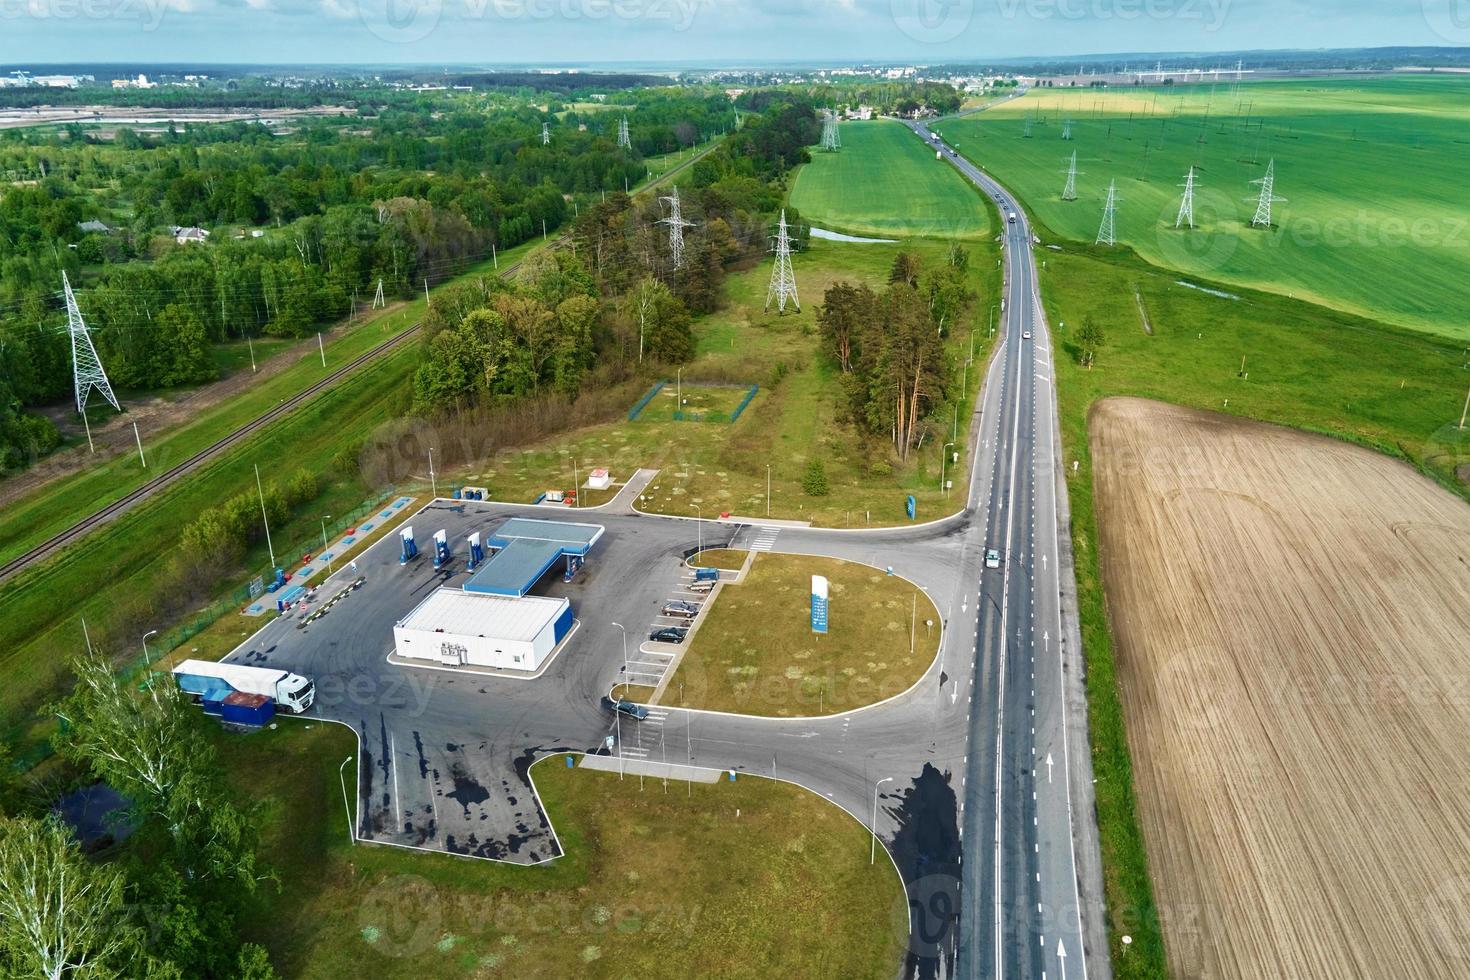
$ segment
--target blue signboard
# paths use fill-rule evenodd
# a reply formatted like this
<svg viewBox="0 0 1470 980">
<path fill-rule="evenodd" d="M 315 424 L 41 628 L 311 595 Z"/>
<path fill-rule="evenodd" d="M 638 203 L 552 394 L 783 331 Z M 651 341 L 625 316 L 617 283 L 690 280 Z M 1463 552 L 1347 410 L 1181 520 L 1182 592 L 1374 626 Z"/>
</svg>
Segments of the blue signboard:
<svg viewBox="0 0 1470 980">
<path fill-rule="evenodd" d="M 916 499 L 914 495 L 908 495 L 906 501 L 906 511 L 910 521 L 916 518 Z"/>
<path fill-rule="evenodd" d="M 828 580 L 822 576 L 812 576 L 811 601 L 811 628 L 814 633 L 823 634 L 828 633 Z"/>
</svg>

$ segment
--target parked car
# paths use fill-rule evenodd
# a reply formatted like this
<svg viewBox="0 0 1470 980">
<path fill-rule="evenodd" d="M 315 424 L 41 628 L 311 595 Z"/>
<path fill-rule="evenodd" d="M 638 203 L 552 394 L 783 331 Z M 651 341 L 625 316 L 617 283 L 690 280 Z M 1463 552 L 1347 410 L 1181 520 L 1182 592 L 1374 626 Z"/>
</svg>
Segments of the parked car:
<svg viewBox="0 0 1470 980">
<path fill-rule="evenodd" d="M 988 549 L 985 555 L 985 567 L 989 569 L 995 569 L 1000 567 L 1000 557 L 998 551 L 994 549 Z"/>
<path fill-rule="evenodd" d="M 650 631 L 649 640 L 655 642 L 682 643 L 687 636 L 687 629 L 675 627 L 665 627 Z"/>
<path fill-rule="evenodd" d="M 672 617 L 693 618 L 700 613 L 700 606 L 696 603 L 680 600 L 668 602 L 663 608 L 662 615 Z"/>
<path fill-rule="evenodd" d="M 605 695 L 601 700 L 604 709 L 629 716 L 640 721 L 646 719 L 649 713 L 646 706 L 622 699 L 615 700 Z"/>
</svg>

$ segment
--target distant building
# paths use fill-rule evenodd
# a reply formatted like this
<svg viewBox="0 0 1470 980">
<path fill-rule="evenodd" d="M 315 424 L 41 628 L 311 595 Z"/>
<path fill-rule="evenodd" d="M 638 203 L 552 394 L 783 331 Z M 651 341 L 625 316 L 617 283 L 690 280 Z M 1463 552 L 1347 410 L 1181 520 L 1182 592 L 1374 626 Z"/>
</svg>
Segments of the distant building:
<svg viewBox="0 0 1470 980">
<path fill-rule="evenodd" d="M 210 235 L 209 231 L 196 227 L 185 227 L 175 226 L 171 230 L 176 242 L 181 245 L 195 243 L 206 243 Z"/>
<path fill-rule="evenodd" d="M 87 233 L 109 234 L 114 230 L 102 222 L 95 219 L 83 222 L 79 222 L 77 226 L 80 231 Z"/>
</svg>

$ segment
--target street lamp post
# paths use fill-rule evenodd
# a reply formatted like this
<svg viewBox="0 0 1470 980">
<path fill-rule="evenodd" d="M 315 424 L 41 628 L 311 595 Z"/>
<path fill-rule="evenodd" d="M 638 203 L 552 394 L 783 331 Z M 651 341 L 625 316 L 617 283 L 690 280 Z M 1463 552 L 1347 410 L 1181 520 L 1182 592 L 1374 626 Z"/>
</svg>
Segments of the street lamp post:
<svg viewBox="0 0 1470 980">
<path fill-rule="evenodd" d="M 771 467 L 768 462 L 767 467 L 766 517 L 770 517 L 771 499 Z"/>
<path fill-rule="evenodd" d="M 331 518 L 331 515 L 323 515 L 321 518 L 321 525 L 323 545 L 322 547 L 324 556 L 329 568 L 329 577 L 332 573 L 332 564 L 329 549 L 327 534 L 325 528 L 325 521 Z"/>
<path fill-rule="evenodd" d="M 989 312 L 989 324 L 988 335 L 993 336 L 994 331 L 994 327 L 993 323 L 995 314 L 997 309 L 996 305 L 992 305 Z"/>
<path fill-rule="evenodd" d="M 613 622 L 612 625 L 617 628 L 622 632 L 622 643 L 624 670 L 624 682 L 625 690 L 629 682 L 627 651 L 626 643 L 627 635 L 625 627 L 621 623 Z"/>
<path fill-rule="evenodd" d="M 346 765 L 353 760 L 353 756 L 348 756 L 339 767 L 339 782 L 341 786 L 344 804 L 344 811 L 346 818 L 350 845 L 355 845 L 355 835 L 352 820 L 351 812 L 345 787 L 345 779 L 344 770 Z"/>
<path fill-rule="evenodd" d="M 431 486 L 433 497 L 437 500 L 437 483 L 433 460 L 433 447 L 428 447 L 429 473 L 431 480 Z"/>
<path fill-rule="evenodd" d="M 875 863 L 876 857 L 876 845 L 877 841 L 876 822 L 879 789 L 883 783 L 893 781 L 894 777 L 887 777 L 878 781 L 875 785 L 872 821 L 870 825 L 871 833 L 870 860 L 870 866 Z"/>
<path fill-rule="evenodd" d="M 690 504 L 696 511 L 698 516 L 697 527 L 697 554 L 702 552 L 702 509 L 700 505 Z"/>
<path fill-rule="evenodd" d="M 151 664 L 151 659 L 147 643 L 148 637 L 155 635 L 158 631 L 155 629 L 147 632 L 143 635 L 142 642 L 143 651 L 145 656 L 145 668 Z"/>
</svg>

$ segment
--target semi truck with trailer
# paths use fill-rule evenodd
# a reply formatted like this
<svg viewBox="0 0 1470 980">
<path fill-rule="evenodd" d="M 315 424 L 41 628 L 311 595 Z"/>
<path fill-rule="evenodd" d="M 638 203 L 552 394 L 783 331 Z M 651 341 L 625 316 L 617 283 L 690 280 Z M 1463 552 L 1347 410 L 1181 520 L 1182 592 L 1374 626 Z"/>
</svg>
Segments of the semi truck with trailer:
<svg viewBox="0 0 1470 980">
<path fill-rule="evenodd" d="M 279 709 L 302 715 L 314 703 L 315 687 L 309 679 L 285 670 L 197 660 L 185 660 L 176 665 L 172 671 L 181 690 L 190 695 L 209 710 L 211 704 L 220 704 L 233 692 L 269 697 Z"/>
</svg>

